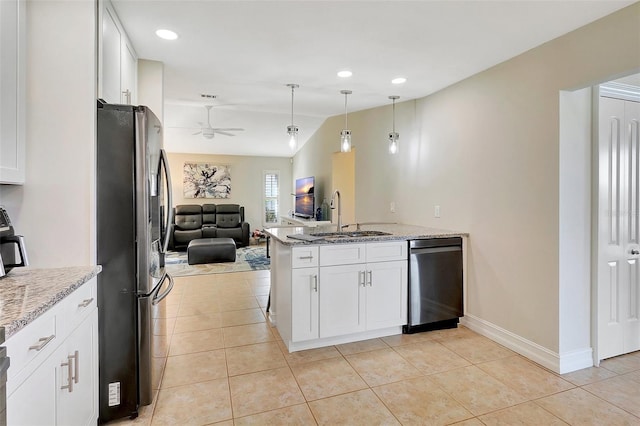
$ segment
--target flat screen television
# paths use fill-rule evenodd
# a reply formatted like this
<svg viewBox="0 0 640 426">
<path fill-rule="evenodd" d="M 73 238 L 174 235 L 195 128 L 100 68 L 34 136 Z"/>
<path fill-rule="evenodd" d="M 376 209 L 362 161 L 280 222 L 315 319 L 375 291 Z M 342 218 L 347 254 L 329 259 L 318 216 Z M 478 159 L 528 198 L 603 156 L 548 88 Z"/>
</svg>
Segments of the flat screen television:
<svg viewBox="0 0 640 426">
<path fill-rule="evenodd" d="M 295 192 L 295 202 L 294 215 L 299 217 L 308 218 L 313 218 L 315 213 L 314 182 L 314 176 L 304 178 L 296 179 Z"/>
</svg>

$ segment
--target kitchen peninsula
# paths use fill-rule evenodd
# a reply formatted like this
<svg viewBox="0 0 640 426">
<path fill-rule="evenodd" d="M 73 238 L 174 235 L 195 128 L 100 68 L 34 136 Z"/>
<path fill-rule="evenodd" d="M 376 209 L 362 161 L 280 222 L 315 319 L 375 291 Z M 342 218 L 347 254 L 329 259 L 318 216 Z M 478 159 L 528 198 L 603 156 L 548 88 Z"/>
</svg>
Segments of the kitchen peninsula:
<svg viewBox="0 0 640 426">
<path fill-rule="evenodd" d="M 361 224 L 355 230 L 336 231 L 336 226 L 271 228 L 264 231 L 270 236 L 271 266 L 271 301 L 270 320 L 276 327 L 290 352 L 398 334 L 402 333 L 402 326 L 407 323 L 408 285 L 408 240 L 454 237 L 467 237 L 466 233 L 409 225 L 387 224 Z"/>
</svg>

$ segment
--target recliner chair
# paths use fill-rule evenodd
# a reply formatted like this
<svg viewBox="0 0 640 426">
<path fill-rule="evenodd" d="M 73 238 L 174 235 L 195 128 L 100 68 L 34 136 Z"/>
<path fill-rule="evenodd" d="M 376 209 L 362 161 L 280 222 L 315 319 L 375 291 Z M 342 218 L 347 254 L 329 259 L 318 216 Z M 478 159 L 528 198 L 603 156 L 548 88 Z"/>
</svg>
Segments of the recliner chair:
<svg viewBox="0 0 640 426">
<path fill-rule="evenodd" d="M 186 249 L 191 240 L 202 238 L 234 238 L 237 247 L 249 246 L 250 225 L 244 221 L 244 207 L 236 204 L 204 204 L 202 205 L 179 205 L 175 207 L 173 228 L 171 232 L 171 247 L 176 250 Z"/>
<path fill-rule="evenodd" d="M 173 245 L 175 249 L 186 248 L 191 240 L 196 239 L 203 238 L 202 233 L 202 207 L 199 205 L 179 205 L 175 207 L 173 234 Z"/>
<path fill-rule="evenodd" d="M 236 242 L 236 246 L 248 246 L 249 244 L 250 225 L 244 221 L 244 207 L 236 204 L 218 204 L 216 207 L 216 233 L 218 238 L 233 238 Z"/>
</svg>

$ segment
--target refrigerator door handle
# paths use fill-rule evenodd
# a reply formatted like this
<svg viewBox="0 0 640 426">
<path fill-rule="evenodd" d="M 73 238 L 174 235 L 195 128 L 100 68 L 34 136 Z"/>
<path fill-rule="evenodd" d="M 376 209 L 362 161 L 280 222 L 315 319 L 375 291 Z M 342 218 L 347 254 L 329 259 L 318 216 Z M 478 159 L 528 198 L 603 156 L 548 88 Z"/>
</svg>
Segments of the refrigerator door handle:
<svg viewBox="0 0 640 426">
<path fill-rule="evenodd" d="M 156 305 L 164 299 L 171 291 L 174 285 L 174 280 L 169 274 L 165 273 L 152 294 L 151 301 L 152 305 Z M 169 285 L 166 291 L 160 294 L 158 294 L 166 278 L 169 280 Z"/>
<path fill-rule="evenodd" d="M 170 173 L 166 151 L 163 149 L 161 149 L 160 154 L 160 159 L 164 170 L 165 176 L 165 180 L 167 187 L 167 219 L 163 244 L 161 248 L 161 252 L 165 254 L 168 250 L 168 247 L 170 239 L 171 232 L 170 227 L 173 220 L 172 195 L 172 189 Z"/>
</svg>

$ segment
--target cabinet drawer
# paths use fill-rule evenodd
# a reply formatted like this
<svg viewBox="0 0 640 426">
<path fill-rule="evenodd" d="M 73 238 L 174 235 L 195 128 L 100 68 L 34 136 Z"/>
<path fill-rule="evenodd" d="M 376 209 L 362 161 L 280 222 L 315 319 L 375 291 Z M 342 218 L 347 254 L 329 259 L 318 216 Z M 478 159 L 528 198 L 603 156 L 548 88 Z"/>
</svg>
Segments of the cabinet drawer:
<svg viewBox="0 0 640 426">
<path fill-rule="evenodd" d="M 366 246 L 366 262 L 373 262 L 403 260 L 407 260 L 408 245 L 407 241 L 390 241 L 392 242 L 369 243 Z"/>
<path fill-rule="evenodd" d="M 320 266 L 347 265 L 345 264 L 365 263 L 365 244 L 336 244 L 334 245 L 320 246 Z"/>
<path fill-rule="evenodd" d="M 292 250 L 292 268 L 311 267 L 318 266 L 318 246 L 306 246 L 304 247 L 294 247 Z"/>
<path fill-rule="evenodd" d="M 24 381 L 35 369 L 39 365 L 52 353 L 59 344 L 59 338 L 56 328 L 56 322 L 57 306 L 55 306 L 12 336 L 5 343 L 7 350 L 7 354 L 10 358 L 10 367 L 7 372 L 7 395 L 10 395 L 12 391 Z"/>
<path fill-rule="evenodd" d="M 78 288 L 66 298 L 60 302 L 61 310 L 64 315 L 64 321 L 59 321 L 58 328 L 59 335 L 67 335 L 91 313 L 97 307 L 97 278 L 94 278 Z"/>
</svg>

